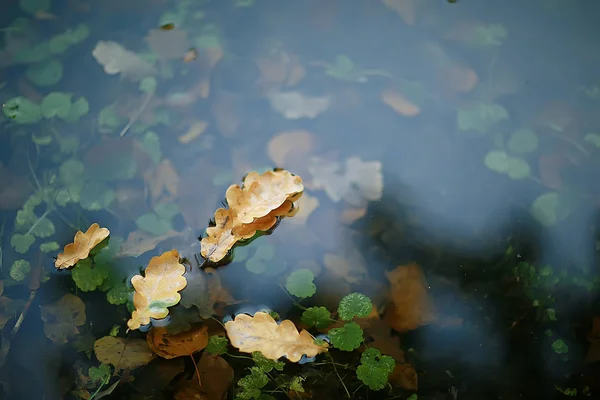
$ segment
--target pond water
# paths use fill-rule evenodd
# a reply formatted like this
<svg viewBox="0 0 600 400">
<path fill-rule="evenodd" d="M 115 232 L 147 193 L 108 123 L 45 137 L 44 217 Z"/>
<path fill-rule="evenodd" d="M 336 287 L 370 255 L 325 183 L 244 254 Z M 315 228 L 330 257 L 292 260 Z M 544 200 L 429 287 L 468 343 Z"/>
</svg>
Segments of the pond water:
<svg viewBox="0 0 600 400">
<path fill-rule="evenodd" d="M 600 296 L 598 209 L 600 202 L 600 51 L 599 3 L 547 0 L 490 2 L 427 0 L 342 1 L 206 0 L 17 0 L 6 3 L 0 16 L 0 232 L 0 399 L 288 399 L 511 399 L 597 396 L 600 391 Z M 232 232 L 235 241 L 208 252 L 210 228 Z M 251 192 L 270 206 L 241 224 L 240 209 L 253 202 Z M 256 342 L 263 355 L 246 351 L 234 335 Z M 244 236 L 226 223 L 263 226 Z M 304 329 L 319 340 L 301 343 L 296 333 Z M 235 334 L 233 327 L 247 317 L 249 322 Z M 145 280 L 134 289 L 131 280 Z"/>
</svg>

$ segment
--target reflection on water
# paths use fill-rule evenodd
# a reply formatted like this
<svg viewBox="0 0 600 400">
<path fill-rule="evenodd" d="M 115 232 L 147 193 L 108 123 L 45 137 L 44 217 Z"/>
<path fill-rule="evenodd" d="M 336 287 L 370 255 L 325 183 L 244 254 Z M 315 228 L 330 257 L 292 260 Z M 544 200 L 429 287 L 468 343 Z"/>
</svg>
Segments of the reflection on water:
<svg viewBox="0 0 600 400">
<path fill-rule="evenodd" d="M 268 0 L 95 2 L 75 0 L 13 2 L 0 16 L 3 39 L 0 48 L 0 141 L 0 256 L 1 398 L 183 398 L 200 393 L 209 398 L 293 398 L 478 398 L 505 398 L 597 394 L 600 326 L 598 311 L 598 221 L 600 153 L 598 51 L 597 5 L 547 1 L 486 3 L 403 0 L 280 3 Z M 258 237 L 240 243 L 217 264 L 203 261 L 198 238 L 215 218 L 230 185 L 239 183 L 251 171 L 266 172 L 277 166 L 303 178 L 304 190 L 298 212 L 259 230 Z M 270 312 L 332 342 L 330 352 L 267 371 L 248 367 L 265 365 L 232 347 L 214 350 L 226 334 L 220 322 L 234 321 L 236 314 L 254 315 L 258 311 Z M 200 351 L 198 335 L 212 338 L 202 356 L 151 361 L 144 334 L 125 326 L 136 307 L 131 280 L 156 256 L 173 249 L 182 257 L 187 284 L 180 297 L 169 288 L 173 278 L 157 277 L 155 284 L 164 294 L 153 306 L 170 310 L 168 319 L 153 318 L 151 333 L 173 346 L 175 333 L 193 334 Z M 110 240 L 70 263 L 71 271 L 54 269 L 53 260 L 81 229 L 84 233 L 93 222 L 110 229 Z M 356 291 L 368 296 L 374 307 L 346 318 L 339 300 Z M 392 357 L 367 361 L 359 355 L 368 347 Z M 118 345 L 140 350 L 113 360 Z M 108 336 L 112 347 L 106 351 L 96 340 Z M 355 323 L 363 330 L 354 338 L 350 325 Z M 365 378 L 358 365 L 375 370 Z"/>
</svg>

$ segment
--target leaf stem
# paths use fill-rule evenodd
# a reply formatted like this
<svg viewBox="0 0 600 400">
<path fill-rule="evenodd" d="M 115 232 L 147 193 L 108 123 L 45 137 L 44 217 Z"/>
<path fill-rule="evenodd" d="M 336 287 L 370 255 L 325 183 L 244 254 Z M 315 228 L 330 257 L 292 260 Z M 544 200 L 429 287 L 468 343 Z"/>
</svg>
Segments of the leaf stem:
<svg viewBox="0 0 600 400">
<path fill-rule="evenodd" d="M 42 216 L 31 226 L 31 228 L 27 231 L 26 235 L 30 234 L 37 225 L 50 214 L 53 210 L 54 209 L 50 207 L 49 206 Z"/>
<path fill-rule="evenodd" d="M 335 364 L 336 364 L 331 356 L 331 354 L 327 353 L 329 358 L 331 361 L 333 368 L 343 387 L 346 393 L 348 398 L 351 398 L 351 396 L 348 389 L 345 384 L 343 380 L 338 372 Z"/>
<path fill-rule="evenodd" d="M 192 354 L 190 354 L 190 358 L 192 359 L 192 362 L 194 366 L 197 378 L 198 378 L 199 387 L 202 387 L 202 383 L 200 373 L 198 369 L 197 363 L 196 362 Z"/>
</svg>

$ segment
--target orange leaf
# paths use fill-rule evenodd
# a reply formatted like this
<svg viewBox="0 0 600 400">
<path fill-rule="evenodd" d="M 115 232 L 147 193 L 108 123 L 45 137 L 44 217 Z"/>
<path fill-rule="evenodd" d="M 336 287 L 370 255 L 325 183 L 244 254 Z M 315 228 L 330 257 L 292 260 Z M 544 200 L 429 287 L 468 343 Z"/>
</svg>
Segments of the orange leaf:
<svg viewBox="0 0 600 400">
<path fill-rule="evenodd" d="M 417 116 L 420 112 L 420 108 L 416 105 L 408 100 L 401 94 L 397 92 L 389 90 L 384 90 L 381 94 L 381 100 L 399 114 L 406 117 L 412 117 Z"/>
<path fill-rule="evenodd" d="M 179 262 L 179 254 L 177 250 L 171 250 L 152 258 L 144 272 L 144 276 L 136 275 L 131 278 L 131 282 L 135 290 L 133 301 L 135 309 L 132 314 L 131 319 L 127 322 L 129 329 L 138 329 L 141 325 L 146 325 L 150 323 L 150 318 L 159 319 L 165 318 L 168 314 L 168 308 L 177 304 L 180 300 L 181 296 L 178 292 L 185 288 L 187 284 L 186 278 L 183 276 L 186 270 L 184 266 Z"/>
<path fill-rule="evenodd" d="M 93 223 L 85 233 L 78 231 L 75 235 L 74 242 L 66 245 L 63 252 L 59 254 L 55 262 L 55 267 L 58 269 L 65 269 L 73 266 L 80 260 L 82 260 L 88 257 L 91 250 L 111 234 L 107 228 L 101 228 L 97 223 Z"/>
<path fill-rule="evenodd" d="M 231 344 L 242 352 L 251 353 L 258 350 L 267 358 L 277 360 L 283 356 L 294 362 L 299 362 L 304 354 L 310 358 L 327 351 L 328 345 L 316 345 L 313 338 L 306 329 L 299 332 L 291 320 L 285 320 L 278 324 L 268 313 L 258 312 L 253 316 L 242 314 L 237 315 L 234 320 L 226 323 L 225 328 Z"/>
<path fill-rule="evenodd" d="M 385 322 L 394 329 L 400 332 L 403 332 L 415 329 L 420 326 L 433 322 L 437 317 L 434 307 L 428 296 L 428 287 L 423 274 L 419 265 L 415 263 L 398 266 L 392 272 L 386 272 L 386 276 L 391 285 L 390 294 L 390 302 L 386 310 L 384 318 Z"/>
<path fill-rule="evenodd" d="M 227 361 L 218 356 L 204 352 L 197 366 L 197 370 L 200 376 L 201 386 L 199 385 L 197 380 L 192 377 L 192 379 L 185 381 L 182 385 L 178 387 L 174 395 L 174 400 L 187 400 L 191 399 L 202 400 L 223 400 L 227 398 L 227 394 L 234 380 L 234 371 Z"/>
<path fill-rule="evenodd" d="M 152 328 L 146 337 L 148 345 L 153 352 L 159 356 L 166 359 L 170 359 L 178 357 L 191 355 L 205 348 L 208 343 L 208 330 L 206 326 L 202 325 L 187 331 L 172 335 L 168 335 L 166 327 L 158 327 Z"/>
<path fill-rule="evenodd" d="M 413 366 L 409 364 L 401 364 L 397 362 L 395 368 L 389 378 L 391 382 L 395 383 L 404 389 L 412 391 L 418 390 L 418 377 L 416 372 Z"/>
</svg>

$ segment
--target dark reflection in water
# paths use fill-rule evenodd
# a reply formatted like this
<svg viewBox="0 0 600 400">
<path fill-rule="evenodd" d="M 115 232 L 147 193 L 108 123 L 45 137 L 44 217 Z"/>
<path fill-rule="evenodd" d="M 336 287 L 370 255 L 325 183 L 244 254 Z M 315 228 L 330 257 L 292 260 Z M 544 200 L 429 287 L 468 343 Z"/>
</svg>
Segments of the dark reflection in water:
<svg viewBox="0 0 600 400">
<path fill-rule="evenodd" d="M 285 288 L 287 276 L 296 269 L 309 269 L 315 276 L 316 294 L 301 304 L 336 310 L 341 297 L 357 291 L 370 297 L 382 319 L 364 329 L 367 342 L 377 349 L 383 331 L 387 353 L 416 370 L 418 387 L 395 379 L 391 390 L 368 391 L 351 372 L 345 381 L 356 398 L 407 398 L 414 392 L 422 399 L 559 397 L 568 394 L 598 394 L 598 315 L 598 206 L 600 198 L 600 130 L 597 109 L 600 98 L 597 3 L 534 1 L 528 3 L 414 0 L 299 2 L 262 1 L 55 1 L 50 4 L 22 1 L 7 5 L 0 18 L 4 38 L 0 50 L 0 142 L 1 296 L 2 348 L 1 399 L 89 398 L 99 386 L 89 382 L 89 368 L 98 366 L 92 343 L 119 325 L 118 337 L 143 338 L 138 332 L 123 334 L 133 306 L 129 281 L 154 256 L 174 248 L 189 262 L 181 304 L 171 309 L 170 327 L 265 309 L 298 322 L 302 311 Z M 222 201 L 227 188 L 253 169 L 262 172 L 277 166 L 302 177 L 306 186 L 298 215 L 283 219 L 274 231 L 235 248 L 229 264 L 200 272 L 199 239 Z M 65 271 L 55 271 L 53 258 L 76 232 L 96 222 L 112 231 L 103 266 L 107 276 L 80 277 L 101 282 L 87 291 Z M 401 332 L 393 332 L 387 318 L 398 294 L 389 273 L 412 263 L 420 265 L 434 317 Z M 171 379 L 194 368 L 188 359 L 168 373 L 153 365 L 119 375 L 122 383 L 106 398 L 169 398 L 177 388 Z M 50 341 L 43 309 L 67 293 L 74 293 L 85 302 L 86 323 L 68 327 L 74 333 L 60 345 Z M 333 372 L 321 381 L 307 374 L 314 399 L 348 397 Z M 68 92 L 70 111 L 82 95 L 90 105 L 85 111 L 63 113 L 63 103 L 42 104 L 52 91 Z M 251 365 L 230 357 L 237 382 Z M 288 365 L 290 376 L 304 374 L 314 364 Z M 359 356 L 343 353 L 338 365 L 359 365 Z M 36 120 L 24 99 L 42 107 Z M 20 259 L 30 263 L 25 273 L 13 266 Z M 146 238 L 143 245 L 127 236 L 133 232 Z M 32 234 L 33 243 L 23 248 L 22 237 Z M 158 376 L 164 376 L 155 389 L 147 386 Z M 87 35 L 74 28 L 86 23 Z M 175 29 L 159 29 L 171 22 Z"/>
</svg>

